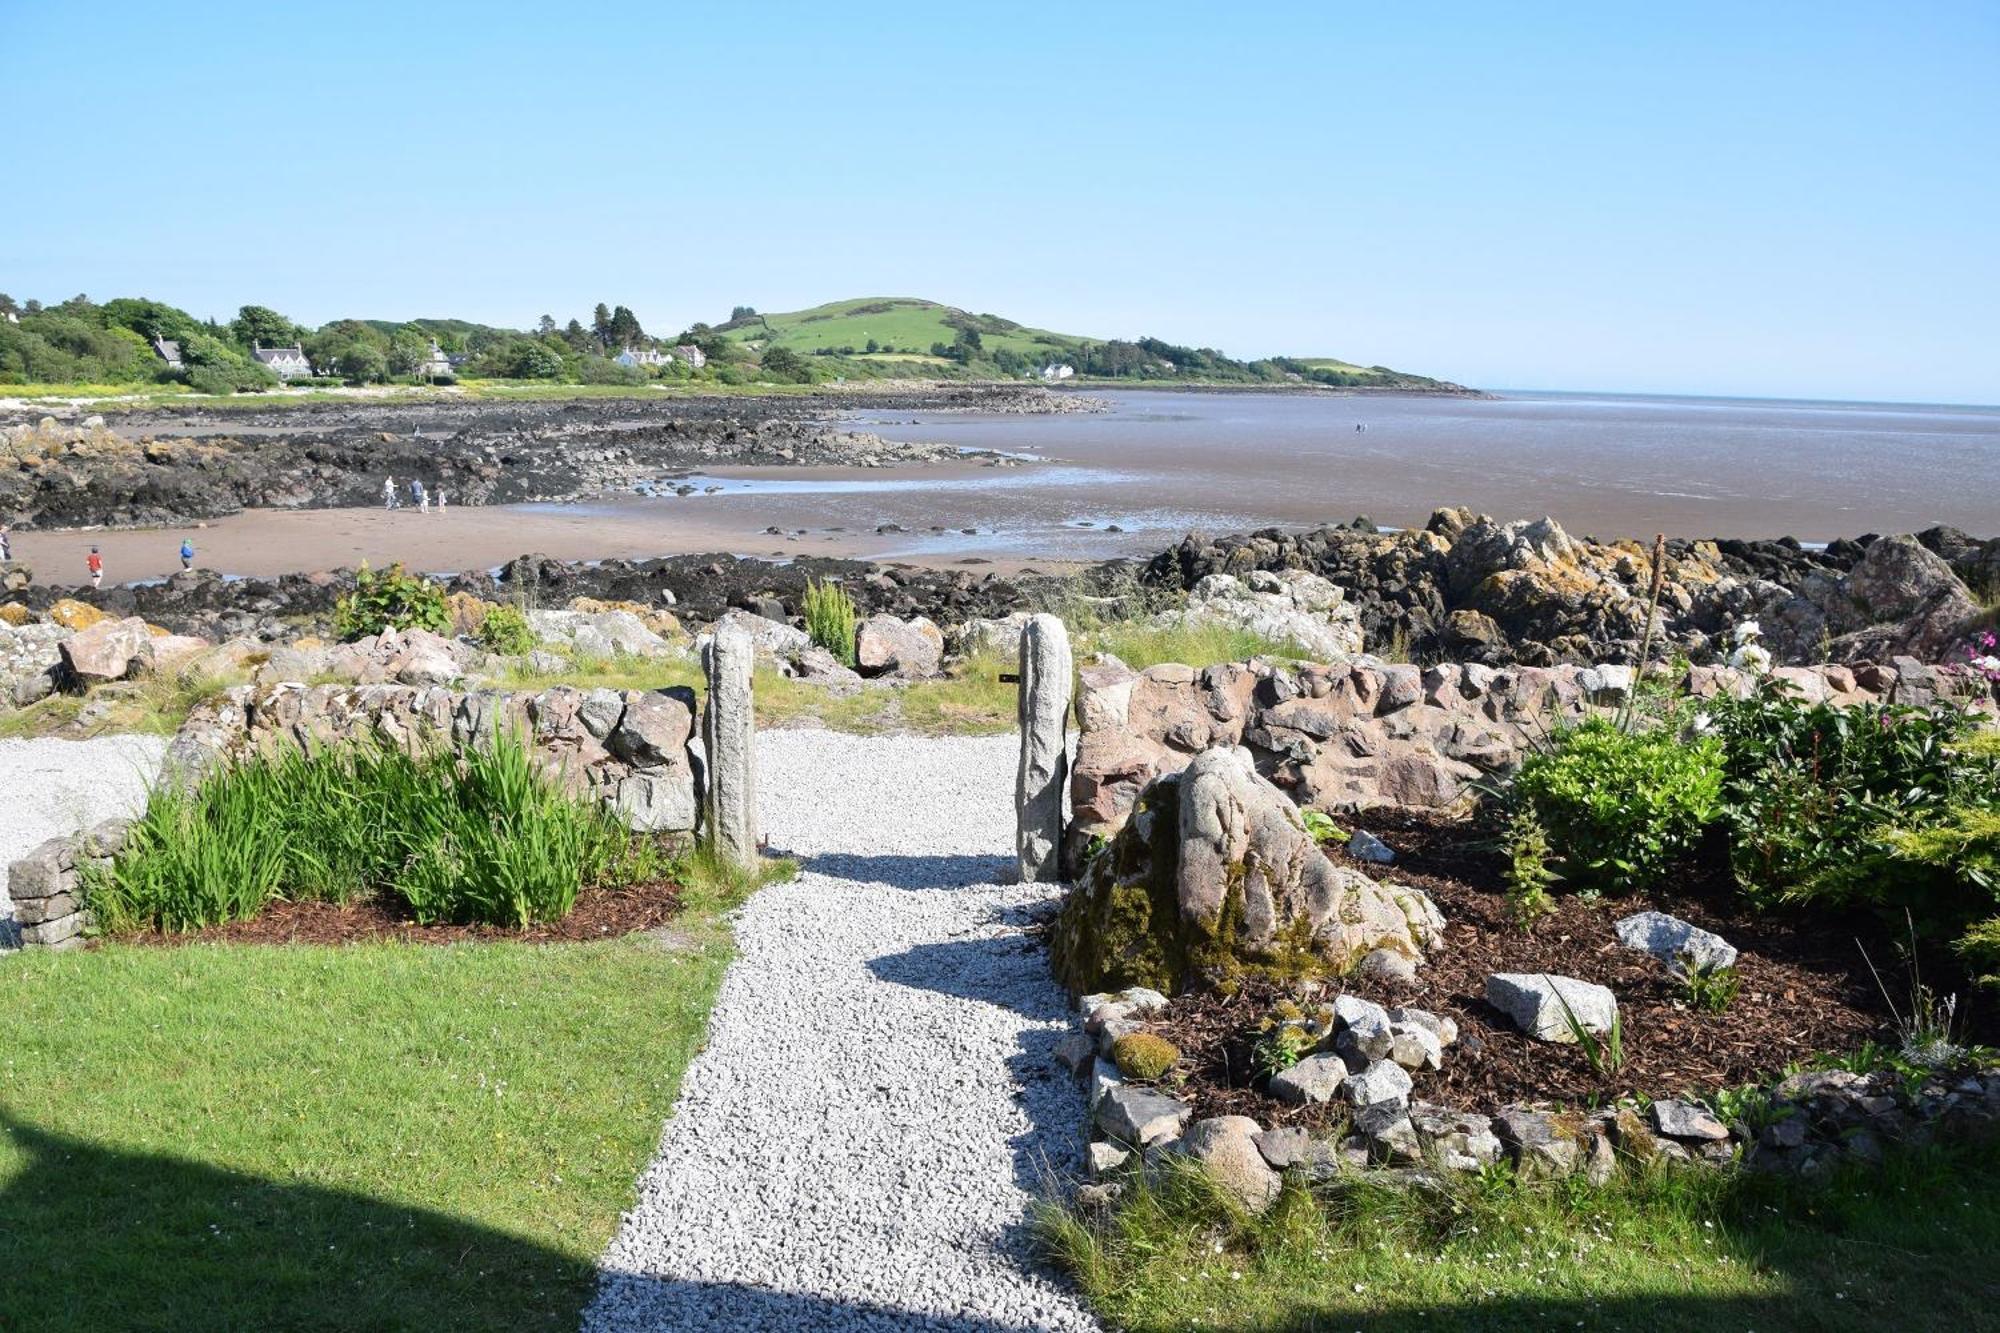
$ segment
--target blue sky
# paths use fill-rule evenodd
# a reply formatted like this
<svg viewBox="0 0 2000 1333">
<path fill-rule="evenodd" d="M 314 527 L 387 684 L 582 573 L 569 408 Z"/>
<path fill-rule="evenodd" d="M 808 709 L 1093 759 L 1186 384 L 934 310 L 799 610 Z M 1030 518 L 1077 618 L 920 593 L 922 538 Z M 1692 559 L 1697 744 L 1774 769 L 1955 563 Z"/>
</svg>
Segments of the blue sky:
<svg viewBox="0 0 2000 1333">
<path fill-rule="evenodd" d="M 654 329 L 725 317 L 734 303 L 786 310 L 850 295 L 922 295 L 1079 334 L 1156 336 L 1251 354 L 1334 354 L 1494 386 L 2000 402 L 2000 7 L 1992 4 L 1535 5 L 1109 4 L 1047 8 L 954 4 L 652 6 L 0 3 L 1 289 L 20 297 L 148 295 L 220 316 L 254 300 L 301 319 L 455 315 L 514 326 L 622 301 Z"/>
</svg>

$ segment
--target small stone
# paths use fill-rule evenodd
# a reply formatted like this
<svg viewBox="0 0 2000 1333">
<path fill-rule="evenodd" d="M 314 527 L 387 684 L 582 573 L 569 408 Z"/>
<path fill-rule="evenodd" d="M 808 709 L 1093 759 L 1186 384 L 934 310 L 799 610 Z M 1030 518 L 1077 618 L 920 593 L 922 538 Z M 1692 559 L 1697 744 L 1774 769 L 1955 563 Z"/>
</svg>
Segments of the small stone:
<svg viewBox="0 0 2000 1333">
<path fill-rule="evenodd" d="M 1150 1089 L 1122 1084 L 1108 1090 L 1096 1105 L 1095 1116 L 1098 1126 L 1114 1140 L 1136 1146 L 1144 1146 L 1179 1135 L 1192 1110 L 1187 1103 Z"/>
<path fill-rule="evenodd" d="M 1645 911 L 1623 918 L 1614 923 L 1617 936 L 1624 947 L 1645 952 L 1677 971 L 1690 963 L 1701 969 L 1710 970 L 1734 967 L 1739 951 L 1722 937 L 1669 914 L 1656 911 Z"/>
<path fill-rule="evenodd" d="M 1141 987 L 1133 987 L 1119 993 L 1118 1000 L 1128 1006 L 1134 1016 L 1142 1018 L 1157 1017 L 1169 1008 L 1169 999 L 1157 990 Z"/>
<path fill-rule="evenodd" d="M 1786 1116 L 1765 1127 L 1759 1137 L 1759 1142 L 1765 1147 L 1786 1150 L 1802 1147 L 1808 1138 L 1808 1127 L 1804 1117 L 1796 1114 Z"/>
<path fill-rule="evenodd" d="M 1341 1084 L 1341 1094 L 1357 1106 L 1369 1106 L 1386 1102 L 1401 1102 L 1406 1100 L 1413 1087 L 1409 1074 L 1397 1064 L 1387 1060 L 1379 1060 L 1359 1072 L 1348 1076 Z"/>
<path fill-rule="evenodd" d="M 1271 1168 L 1280 1171 L 1307 1164 L 1312 1140 L 1305 1129 L 1295 1126 L 1285 1126 L 1262 1131 L 1253 1137 L 1258 1148 Z"/>
<path fill-rule="evenodd" d="M 1571 1016 L 1586 1031 L 1602 1036 L 1610 1031 L 1618 1013 L 1615 995 L 1606 987 L 1573 978 L 1546 974 L 1497 974 L 1487 978 L 1486 999 L 1509 1017 L 1522 1031 L 1539 1040 L 1571 1044 L 1577 1040 L 1570 1024 Z"/>
<path fill-rule="evenodd" d="M 1393 1045 L 1393 1034 L 1388 1016 L 1381 1006 L 1357 996 L 1343 994 L 1335 999 L 1334 1006 L 1335 1014 L 1342 1026 L 1335 1043 L 1336 1049 L 1351 1066 L 1358 1067 L 1387 1058 Z"/>
<path fill-rule="evenodd" d="M 1114 1046 L 1119 1038 L 1146 1030 L 1144 1024 L 1130 1018 L 1120 1018 L 1107 1021 L 1097 1026 L 1095 1030 L 1099 1051 L 1106 1056 L 1111 1055 Z"/>
<path fill-rule="evenodd" d="M 1591 1136 L 1589 1149 L 1585 1161 L 1584 1170 L 1586 1178 L 1592 1185 L 1601 1186 L 1614 1177 L 1617 1171 L 1617 1157 L 1610 1140 L 1606 1135 L 1599 1133 Z"/>
<path fill-rule="evenodd" d="M 1087 1099 L 1090 1107 L 1095 1110 L 1110 1092 L 1126 1083 L 1124 1077 L 1111 1062 L 1102 1058 L 1095 1058 L 1091 1066 Z"/>
<path fill-rule="evenodd" d="M 1087 1163 L 1090 1174 L 1094 1177 L 1102 1177 L 1122 1166 L 1130 1157 L 1129 1151 L 1109 1142 L 1100 1140 L 1092 1142 L 1088 1147 Z"/>
<path fill-rule="evenodd" d="M 1428 1028 L 1416 1023 L 1391 1023 L 1392 1040 L 1389 1058 L 1406 1069 L 1440 1070 L 1442 1066 L 1442 1044 L 1437 1034 Z"/>
<path fill-rule="evenodd" d="M 1651 1107 L 1652 1120 L 1659 1132 L 1674 1138 L 1716 1141 L 1725 1140 L 1731 1135 L 1729 1129 L 1705 1108 L 1693 1103 L 1678 1100 L 1668 1099 L 1654 1102 Z"/>
<path fill-rule="evenodd" d="M 1395 851 L 1368 830 L 1357 830 L 1351 834 L 1347 846 L 1348 854 L 1364 862 L 1383 865 L 1393 864 L 1395 857 Z"/>
<path fill-rule="evenodd" d="M 1515 1155 L 1517 1168 L 1524 1178 L 1533 1179 L 1566 1176 L 1576 1169 L 1582 1156 L 1581 1148 L 1574 1134 L 1560 1126 L 1553 1114 L 1522 1108 L 1508 1108 L 1495 1118 L 1494 1124 L 1498 1137 Z"/>
<path fill-rule="evenodd" d="M 1320 1054 L 1306 1057 L 1290 1067 L 1272 1076 L 1268 1084 L 1271 1095 L 1281 1101 L 1295 1105 L 1323 1104 L 1332 1100 L 1349 1074 L 1347 1066 L 1340 1057 L 1330 1054 Z"/>
<path fill-rule="evenodd" d="M 1396 1007 L 1386 1010 L 1392 1026 L 1406 1023 L 1419 1025 L 1428 1029 L 1437 1036 L 1441 1046 L 1451 1046 L 1458 1040 L 1458 1028 L 1455 1020 L 1423 1009 L 1411 1007 Z"/>
<path fill-rule="evenodd" d="M 1057 1044 L 1054 1053 L 1056 1059 L 1061 1066 L 1080 1079 L 1086 1075 L 1095 1059 L 1097 1048 L 1095 1041 L 1087 1034 L 1079 1032 L 1070 1032 Z"/>
<path fill-rule="evenodd" d="M 1378 1102 L 1360 1107 L 1356 1112 L 1353 1123 L 1355 1131 L 1367 1139 L 1372 1158 L 1393 1163 L 1404 1164 L 1422 1160 L 1422 1144 L 1405 1103 L 1398 1100 Z"/>
</svg>

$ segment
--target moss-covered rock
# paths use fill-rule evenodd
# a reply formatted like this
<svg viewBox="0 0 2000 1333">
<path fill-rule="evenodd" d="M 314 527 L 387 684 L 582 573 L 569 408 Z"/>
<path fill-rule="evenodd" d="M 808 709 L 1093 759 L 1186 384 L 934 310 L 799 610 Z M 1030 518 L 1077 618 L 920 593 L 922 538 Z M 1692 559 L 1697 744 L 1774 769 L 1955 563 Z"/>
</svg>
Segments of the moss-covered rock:
<svg viewBox="0 0 2000 1333">
<path fill-rule="evenodd" d="M 1244 752 L 1215 748 L 1198 755 L 1184 773 L 1158 779 L 1141 794 L 1134 816 L 1112 841 L 1090 854 L 1052 934 L 1052 962 L 1058 977 L 1078 994 L 1142 984 L 1170 994 L 1195 989 L 1230 991 L 1248 974 L 1283 980 L 1340 972 L 1374 949 L 1388 948 L 1416 960 L 1443 924 L 1429 898 L 1414 890 L 1381 885 L 1327 858 L 1286 796 L 1255 772 Z"/>
<path fill-rule="evenodd" d="M 1153 1033 L 1135 1032 L 1119 1036 L 1112 1045 L 1111 1058 L 1122 1075 L 1133 1080 L 1150 1081 L 1159 1079 L 1179 1060 L 1181 1052 L 1174 1043 Z"/>
</svg>

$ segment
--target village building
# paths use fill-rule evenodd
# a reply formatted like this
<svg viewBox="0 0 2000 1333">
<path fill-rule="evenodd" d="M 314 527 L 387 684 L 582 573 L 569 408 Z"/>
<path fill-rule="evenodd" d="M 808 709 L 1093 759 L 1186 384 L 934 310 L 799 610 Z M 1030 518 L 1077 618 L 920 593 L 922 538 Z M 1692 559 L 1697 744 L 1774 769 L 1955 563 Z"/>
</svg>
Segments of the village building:
<svg viewBox="0 0 2000 1333">
<path fill-rule="evenodd" d="M 706 363 L 706 356 L 698 347 L 692 344 L 680 344 L 673 348 L 673 356 L 681 360 L 692 369 L 701 369 Z"/>
<path fill-rule="evenodd" d="M 1074 368 L 1067 364 L 1051 364 L 1044 367 L 1040 372 L 1040 377 L 1047 382 L 1058 382 L 1072 378 L 1075 373 Z"/>
<path fill-rule="evenodd" d="M 155 336 L 151 341 L 152 348 L 169 369 L 177 372 L 184 369 L 179 342 Z"/>
<path fill-rule="evenodd" d="M 637 349 L 626 347 L 613 359 L 619 365 L 630 368 L 659 367 L 669 364 L 673 359 L 671 355 L 656 348 L 641 348 Z"/>
<path fill-rule="evenodd" d="M 433 338 L 424 357 L 417 365 L 414 373 L 418 378 L 428 381 L 455 378 L 455 368 L 450 357 L 441 349 L 437 341 Z"/>
<path fill-rule="evenodd" d="M 280 348 L 263 348 L 260 343 L 253 342 L 252 356 L 255 361 L 271 371 L 281 380 L 288 381 L 295 378 L 311 377 L 312 368 L 300 345 Z"/>
</svg>

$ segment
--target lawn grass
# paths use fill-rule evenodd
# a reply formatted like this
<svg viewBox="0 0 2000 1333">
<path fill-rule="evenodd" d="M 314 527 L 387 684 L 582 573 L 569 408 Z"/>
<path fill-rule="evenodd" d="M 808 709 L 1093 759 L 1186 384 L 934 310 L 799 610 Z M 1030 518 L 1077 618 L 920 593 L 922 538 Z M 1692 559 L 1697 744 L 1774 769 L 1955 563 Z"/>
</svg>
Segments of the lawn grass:
<svg viewBox="0 0 2000 1333">
<path fill-rule="evenodd" d="M 1152 1188 L 1136 1183 L 1110 1217 L 1091 1220 L 1050 1207 L 1040 1228 L 1048 1250 L 1078 1281 L 1109 1327 L 1136 1333 L 1179 1331 L 1450 1330 L 1466 1333 L 1517 1329 L 1839 1331 L 1992 1328 L 2000 1274 L 1990 1258 L 2000 1241 L 2000 1145 L 1903 1151 L 1884 1164 L 1815 1184 L 1791 1177 L 1660 1169 L 1594 1189 L 1580 1180 L 1526 1187 L 1502 1172 L 1431 1191 L 1362 1183 L 1314 1194 L 1294 1180 L 1268 1216 L 1250 1220 L 1193 1171 L 1174 1173 Z"/>
<path fill-rule="evenodd" d="M 719 915 L 750 887 L 697 856 L 690 861 L 685 912 L 668 932 L 584 945 L 121 946 L 19 956 L 0 967 L 0 1003 L 11 1018 L 0 1066 L 0 1325 L 7 1330 L 571 1329 L 592 1288 L 595 1261 L 619 1220 L 702 1035 L 731 947 Z"/>
</svg>

